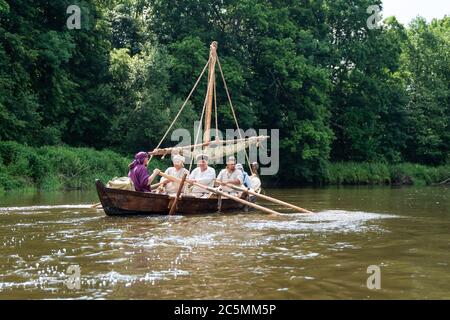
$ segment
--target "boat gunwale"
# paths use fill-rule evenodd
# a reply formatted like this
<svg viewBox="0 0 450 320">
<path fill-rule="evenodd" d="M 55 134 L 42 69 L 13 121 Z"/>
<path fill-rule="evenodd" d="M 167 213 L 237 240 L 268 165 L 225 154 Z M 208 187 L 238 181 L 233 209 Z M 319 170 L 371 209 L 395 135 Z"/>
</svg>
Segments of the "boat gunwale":
<svg viewBox="0 0 450 320">
<path fill-rule="evenodd" d="M 130 190 L 120 189 L 108 188 L 102 181 L 98 180 L 101 186 L 103 192 L 107 194 L 111 193 L 118 194 L 141 197 L 142 198 L 154 198 L 165 199 L 169 201 L 174 199 L 176 197 L 166 194 L 147 192 L 143 192 Z M 191 202 L 201 203 L 203 202 L 207 203 L 208 202 L 217 202 L 219 198 L 202 198 L 189 195 L 185 195 L 181 194 L 179 201 L 186 202 L 184 201 Z M 227 201 L 234 202 L 232 199 L 222 198 L 222 201 Z"/>
<path fill-rule="evenodd" d="M 101 182 L 103 186 L 104 192 L 109 193 L 124 194 L 146 198 L 158 198 L 170 200 L 174 199 L 175 197 L 167 194 L 147 192 L 143 192 L 130 190 L 120 189 L 109 188 Z M 217 202 L 219 198 L 202 198 L 189 195 L 182 194 L 179 199 L 179 201 L 185 201 L 200 202 Z M 229 200 L 233 201 L 232 199 L 222 198 L 222 201 Z"/>
<path fill-rule="evenodd" d="M 165 198 L 169 200 L 171 197 L 167 194 L 161 194 L 149 192 L 145 192 L 129 190 L 121 189 L 108 188 L 107 186 L 102 183 L 104 191 L 107 193 L 124 194 L 146 198 Z"/>
</svg>

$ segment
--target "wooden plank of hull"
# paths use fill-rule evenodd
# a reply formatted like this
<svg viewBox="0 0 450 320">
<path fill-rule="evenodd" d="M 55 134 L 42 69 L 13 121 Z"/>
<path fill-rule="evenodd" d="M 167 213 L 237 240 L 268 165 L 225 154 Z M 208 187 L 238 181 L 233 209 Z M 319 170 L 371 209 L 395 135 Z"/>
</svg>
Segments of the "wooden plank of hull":
<svg viewBox="0 0 450 320">
<path fill-rule="evenodd" d="M 99 198 L 102 205 L 103 209 L 107 215 L 163 215 L 168 214 L 172 200 L 168 195 L 106 188 L 101 181 L 96 180 L 96 186 Z M 182 196 L 178 202 L 176 212 L 179 214 L 201 214 L 217 212 L 218 204 L 218 199 L 210 199 Z M 222 199 L 221 208 L 221 212 L 242 211 L 247 211 L 246 206 L 229 199 Z M 255 202 L 256 198 L 252 196 L 249 201 Z"/>
<path fill-rule="evenodd" d="M 164 214 L 168 212 L 168 208 L 170 201 L 170 197 L 166 195 L 150 193 L 132 191 L 106 188 L 103 183 L 96 179 L 96 186 L 100 201 L 106 214 L 109 215 L 136 214 Z"/>
<path fill-rule="evenodd" d="M 191 214 L 212 213 L 218 211 L 218 199 L 211 199 L 188 197 L 181 197 L 177 206 L 177 213 L 184 214 Z M 243 211 L 247 211 L 246 206 L 233 200 L 229 199 L 222 199 L 221 208 L 221 212 Z M 255 202 L 256 198 L 252 197 L 253 198 L 247 199 L 250 201 Z"/>
</svg>

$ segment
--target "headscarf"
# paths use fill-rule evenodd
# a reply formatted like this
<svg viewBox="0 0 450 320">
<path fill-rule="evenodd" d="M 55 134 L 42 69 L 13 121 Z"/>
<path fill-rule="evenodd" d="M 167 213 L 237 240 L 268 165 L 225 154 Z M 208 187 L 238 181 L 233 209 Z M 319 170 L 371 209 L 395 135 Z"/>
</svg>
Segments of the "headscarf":
<svg viewBox="0 0 450 320">
<path fill-rule="evenodd" d="M 236 158 L 234 156 L 230 156 L 227 161 L 227 164 L 236 164 Z"/>
<path fill-rule="evenodd" d="M 174 164 L 177 163 L 181 162 L 183 165 L 185 161 L 185 157 L 184 157 L 180 155 L 174 155 L 172 159 L 172 160 Z"/>
<path fill-rule="evenodd" d="M 142 164 L 143 164 L 145 159 L 148 159 L 148 153 L 144 152 L 141 151 L 135 155 L 135 159 L 134 160 L 129 166 L 130 170 L 136 167 L 137 165 Z"/>
<path fill-rule="evenodd" d="M 209 161 L 207 160 L 209 159 L 208 155 L 204 154 L 200 154 L 196 156 L 196 160 L 197 162 L 201 160 Z"/>
<path fill-rule="evenodd" d="M 238 163 L 237 165 L 236 163 L 236 169 L 240 170 L 240 171 L 244 172 L 244 169 L 242 164 Z"/>
</svg>

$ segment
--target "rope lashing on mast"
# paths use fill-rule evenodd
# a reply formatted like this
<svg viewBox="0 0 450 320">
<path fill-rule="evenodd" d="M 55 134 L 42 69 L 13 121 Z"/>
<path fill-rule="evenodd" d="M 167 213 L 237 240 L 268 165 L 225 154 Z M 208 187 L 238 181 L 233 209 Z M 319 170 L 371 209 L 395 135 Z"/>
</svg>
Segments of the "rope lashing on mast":
<svg viewBox="0 0 450 320">
<path fill-rule="evenodd" d="M 215 116 L 215 120 L 216 134 L 215 139 L 216 141 L 219 140 L 219 134 L 218 117 L 217 105 L 216 88 L 216 80 L 214 77 L 214 105 L 215 111 L 214 109 Z"/>
<path fill-rule="evenodd" d="M 207 107 L 205 112 L 204 139 L 205 142 L 209 142 L 210 140 L 212 108 L 214 91 L 215 71 L 216 67 L 217 55 L 217 51 L 218 45 L 217 41 L 213 41 L 210 46 L 210 53 L 209 57 L 210 61 L 209 63 L 208 78 L 208 86 L 206 94 L 207 98 Z"/>
</svg>

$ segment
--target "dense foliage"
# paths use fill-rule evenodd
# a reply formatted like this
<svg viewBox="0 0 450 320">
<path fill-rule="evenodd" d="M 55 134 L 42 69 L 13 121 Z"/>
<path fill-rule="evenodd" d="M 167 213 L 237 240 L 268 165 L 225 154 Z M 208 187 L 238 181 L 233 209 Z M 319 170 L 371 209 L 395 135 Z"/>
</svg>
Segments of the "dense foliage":
<svg viewBox="0 0 450 320">
<path fill-rule="evenodd" d="M 218 40 L 220 58 L 242 128 L 280 128 L 281 168 L 278 180 L 286 182 L 318 182 L 331 180 L 329 162 L 374 162 L 395 164 L 405 162 L 432 165 L 447 164 L 450 159 L 450 17 L 428 23 L 419 17 L 405 28 L 392 17 L 386 19 L 379 29 L 369 29 L 367 8 L 382 1 L 366 0 L 294 0 L 278 1 L 256 0 L 114 0 L 76 1 L 81 10 L 81 29 L 68 30 L 66 8 L 75 1 L 65 0 L 44 1 L 0 0 L 0 141 L 13 141 L 35 147 L 48 145 L 105 148 L 129 155 L 140 149 L 148 150 L 156 145 L 178 110 L 206 61 L 211 40 Z M 176 126 L 190 128 L 201 112 L 205 90 L 204 81 Z M 223 87 L 218 83 L 219 128 L 234 128 Z M 1 172 L 3 179 L 9 173 Z"/>
<path fill-rule="evenodd" d="M 0 192 L 21 189 L 54 191 L 55 190 L 90 189 L 94 187 L 93 181 L 100 178 L 104 183 L 117 176 L 125 176 L 128 170 L 129 158 L 108 150 L 99 151 L 89 148 L 53 146 L 34 147 L 26 146 L 13 142 L 0 142 Z M 433 167 L 415 164 L 404 163 L 400 164 L 337 162 L 329 165 L 322 178 L 324 184 L 331 185 L 382 185 L 386 184 L 397 185 L 406 185 L 410 184 L 427 185 L 439 183 L 447 179 L 450 171 L 450 165 Z M 157 167 L 162 169 L 166 163 L 153 159 L 149 167 L 150 172 Z"/>
<path fill-rule="evenodd" d="M 98 178 L 105 182 L 115 176 L 123 176 L 127 174 L 129 160 L 122 156 L 111 151 L 97 151 L 92 149 L 86 148 L 62 147 L 58 146 L 32 147 L 27 147 L 14 142 L 0 142 L 0 190 L 23 189 L 32 188 L 36 187 L 45 190 L 76 189 L 81 189 L 93 186 L 93 181 Z"/>
</svg>

